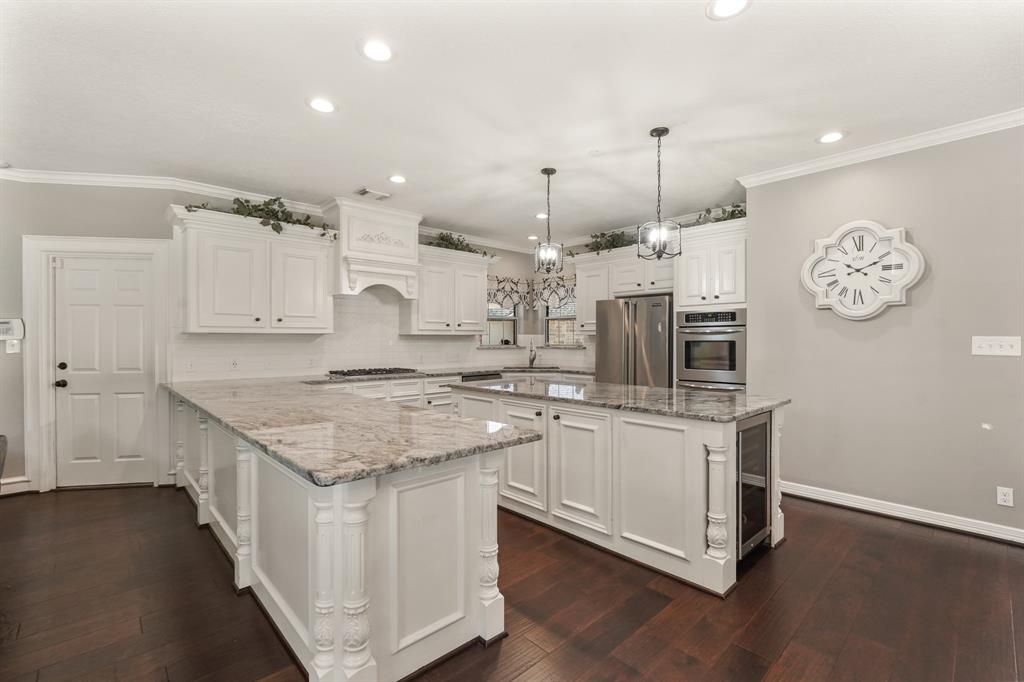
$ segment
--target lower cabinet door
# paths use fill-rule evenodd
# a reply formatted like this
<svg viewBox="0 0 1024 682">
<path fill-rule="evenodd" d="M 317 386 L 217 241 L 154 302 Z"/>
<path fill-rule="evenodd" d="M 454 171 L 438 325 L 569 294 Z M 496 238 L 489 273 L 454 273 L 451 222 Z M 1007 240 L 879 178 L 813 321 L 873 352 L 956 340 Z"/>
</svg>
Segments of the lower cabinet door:
<svg viewBox="0 0 1024 682">
<path fill-rule="evenodd" d="M 495 417 L 497 399 L 486 397 L 482 395 L 473 395 L 466 393 L 459 396 L 458 400 L 460 417 L 473 418 L 493 421 Z"/>
<path fill-rule="evenodd" d="M 547 491 L 547 444 L 546 439 L 506 449 L 505 462 L 499 471 L 499 491 L 502 496 L 544 511 L 548 510 Z M 543 434 L 545 430 L 547 408 L 540 405 L 508 400 L 500 400 L 498 411 L 498 421 L 517 427 L 538 431 Z"/>
<path fill-rule="evenodd" d="M 550 498 L 552 515 L 569 522 L 611 536 L 611 430 L 609 417 L 605 414 L 550 407 L 547 428 L 552 490 Z"/>
</svg>

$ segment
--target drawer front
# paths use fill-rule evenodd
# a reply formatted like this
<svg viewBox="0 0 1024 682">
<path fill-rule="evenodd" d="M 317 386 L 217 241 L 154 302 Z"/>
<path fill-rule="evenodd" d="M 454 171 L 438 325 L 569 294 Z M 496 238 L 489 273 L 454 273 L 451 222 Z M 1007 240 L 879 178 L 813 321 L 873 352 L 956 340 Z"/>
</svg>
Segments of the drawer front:
<svg viewBox="0 0 1024 682">
<path fill-rule="evenodd" d="M 459 383 L 461 377 L 455 376 L 450 377 L 444 377 L 428 378 L 423 380 L 423 390 L 424 394 L 443 394 L 450 393 L 451 389 L 444 384 Z"/>
<path fill-rule="evenodd" d="M 362 382 L 353 384 L 353 394 L 359 396 L 369 398 L 386 398 L 388 394 L 388 387 L 386 382 Z"/>
<path fill-rule="evenodd" d="M 390 388 L 389 397 L 394 398 L 413 396 L 420 396 L 422 388 L 420 379 L 414 380 L 394 380 L 390 382 Z"/>
</svg>

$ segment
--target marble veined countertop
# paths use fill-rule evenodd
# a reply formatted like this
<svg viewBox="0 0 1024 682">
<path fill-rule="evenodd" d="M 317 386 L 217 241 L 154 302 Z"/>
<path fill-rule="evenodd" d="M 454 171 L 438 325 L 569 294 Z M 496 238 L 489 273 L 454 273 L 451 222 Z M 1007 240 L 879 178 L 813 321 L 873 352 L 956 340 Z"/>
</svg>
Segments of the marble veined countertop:
<svg viewBox="0 0 1024 682">
<path fill-rule="evenodd" d="M 485 381 L 451 384 L 452 388 L 472 392 L 514 396 L 524 398 L 637 412 L 723 423 L 737 421 L 790 403 L 791 399 L 751 395 L 744 392 L 731 392 L 684 388 L 665 388 L 592 382 L 553 381 L 525 378 L 515 380 Z"/>
<path fill-rule="evenodd" d="M 490 421 L 464 418 L 382 400 L 357 397 L 328 390 L 324 385 L 310 385 L 297 378 L 176 382 L 163 387 L 233 434 L 239 436 L 301 476 L 321 487 L 433 464 L 540 440 L 541 433 Z"/>
<path fill-rule="evenodd" d="M 309 377 L 305 380 L 311 384 L 360 382 L 443 377 L 450 376 L 460 376 L 464 374 L 493 373 L 551 373 L 593 376 L 595 371 L 586 369 L 562 368 L 555 366 L 517 367 L 507 366 L 498 368 L 492 367 L 422 369 L 411 373 L 406 373 L 383 375 L 363 375 L 347 377 L 341 376 L 324 377 L 324 376 Z"/>
</svg>

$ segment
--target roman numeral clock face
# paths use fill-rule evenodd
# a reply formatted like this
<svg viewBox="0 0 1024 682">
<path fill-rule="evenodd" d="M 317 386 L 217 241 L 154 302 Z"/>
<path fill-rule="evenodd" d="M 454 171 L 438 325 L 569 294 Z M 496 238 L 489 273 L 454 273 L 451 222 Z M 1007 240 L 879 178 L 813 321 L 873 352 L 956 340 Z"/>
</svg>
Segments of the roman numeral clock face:
<svg viewBox="0 0 1024 682">
<path fill-rule="evenodd" d="M 919 251 L 912 245 L 906 242 L 903 228 L 888 229 L 872 221 L 854 221 L 841 227 L 829 238 L 817 240 L 815 251 L 805 262 L 802 274 L 803 285 L 815 296 L 817 308 L 830 308 L 839 315 L 851 319 L 865 319 L 878 314 L 888 305 L 901 305 L 906 303 L 906 290 L 918 280 L 923 270 L 924 261 Z"/>
</svg>

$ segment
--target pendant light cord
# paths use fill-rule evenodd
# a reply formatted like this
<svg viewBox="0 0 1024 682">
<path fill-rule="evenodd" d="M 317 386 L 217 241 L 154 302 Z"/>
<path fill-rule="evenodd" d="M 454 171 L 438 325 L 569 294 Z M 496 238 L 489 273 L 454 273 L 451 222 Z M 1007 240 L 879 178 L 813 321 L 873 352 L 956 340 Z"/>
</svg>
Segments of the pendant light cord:
<svg viewBox="0 0 1024 682">
<path fill-rule="evenodd" d="M 545 177 L 547 177 L 547 216 L 546 220 L 547 224 L 547 243 L 550 244 L 551 242 L 550 219 L 550 195 L 551 175 L 549 174 Z"/>
<path fill-rule="evenodd" d="M 657 139 L 657 204 L 656 215 L 659 226 L 661 222 L 661 203 L 662 199 L 661 194 L 661 152 L 662 140 L 660 136 Z"/>
</svg>

